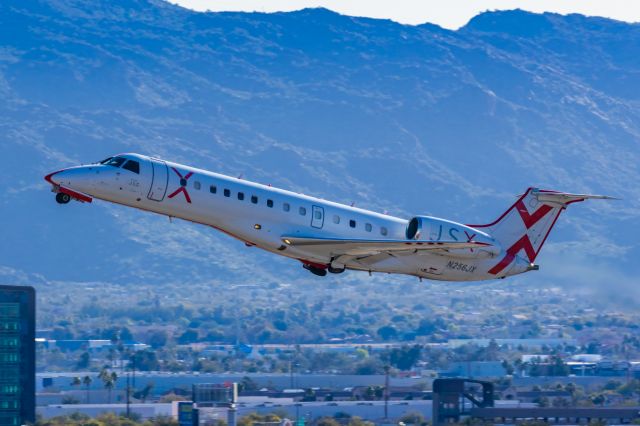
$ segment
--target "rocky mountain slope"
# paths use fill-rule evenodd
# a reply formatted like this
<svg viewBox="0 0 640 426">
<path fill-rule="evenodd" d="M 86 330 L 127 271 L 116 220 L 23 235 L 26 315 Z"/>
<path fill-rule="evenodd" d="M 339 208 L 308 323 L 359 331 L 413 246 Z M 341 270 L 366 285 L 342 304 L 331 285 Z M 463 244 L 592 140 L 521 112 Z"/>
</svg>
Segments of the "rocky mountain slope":
<svg viewBox="0 0 640 426">
<path fill-rule="evenodd" d="M 631 292 L 637 272 L 640 200 L 640 26 L 578 15 L 534 14 L 521 11 L 481 13 L 457 32 L 431 25 L 407 26 L 388 21 L 342 16 L 322 8 L 288 13 L 196 13 L 158 0 L 84 1 L 79 0 L 19 1 L 0 2 L 0 147 L 2 151 L 0 281 L 39 283 L 53 281 L 266 283 L 315 280 L 295 262 L 259 252 L 212 230 L 104 203 L 56 205 L 42 175 L 63 166 L 96 161 L 118 152 L 141 152 L 331 199 L 397 215 L 430 214 L 470 223 L 489 221 L 505 209 L 519 192 L 531 185 L 570 191 L 603 193 L 624 199 L 617 202 L 596 202 L 575 206 L 563 217 L 539 259 L 542 270 L 519 278 L 525 284 L 561 283 L 573 286 L 597 285 Z M 351 273 L 328 280 L 370 280 L 366 274 Z M 383 276 L 372 279 L 402 282 L 405 278 Z"/>
</svg>

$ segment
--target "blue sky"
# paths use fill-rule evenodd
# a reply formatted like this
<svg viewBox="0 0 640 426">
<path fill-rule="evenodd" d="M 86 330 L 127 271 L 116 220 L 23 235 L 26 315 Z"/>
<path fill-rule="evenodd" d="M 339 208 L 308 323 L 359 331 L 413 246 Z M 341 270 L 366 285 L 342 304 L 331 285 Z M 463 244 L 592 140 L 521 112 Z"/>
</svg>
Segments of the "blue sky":
<svg viewBox="0 0 640 426">
<path fill-rule="evenodd" d="M 563 14 L 578 13 L 593 16 L 601 16 L 629 22 L 640 22 L 640 1 L 624 0 L 451 0 L 442 1 L 422 0 L 396 0 L 392 1 L 366 0 L 170 0 L 173 2 L 194 10 L 229 11 L 255 11 L 266 12 L 298 10 L 307 7 L 324 7 L 348 15 L 391 19 L 398 22 L 409 24 L 418 24 L 426 22 L 434 23 L 449 29 L 456 29 L 468 22 L 470 18 L 481 12 L 489 10 L 520 9 L 536 12 L 550 11 Z"/>
</svg>

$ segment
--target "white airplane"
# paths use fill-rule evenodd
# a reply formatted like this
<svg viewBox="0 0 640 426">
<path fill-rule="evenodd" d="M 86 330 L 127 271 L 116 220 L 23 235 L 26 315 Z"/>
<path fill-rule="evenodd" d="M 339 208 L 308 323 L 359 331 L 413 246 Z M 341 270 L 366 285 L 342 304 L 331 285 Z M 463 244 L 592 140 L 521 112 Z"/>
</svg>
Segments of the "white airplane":
<svg viewBox="0 0 640 426">
<path fill-rule="evenodd" d="M 612 199 L 606 196 L 567 193 L 530 188 L 494 222 L 482 225 L 466 225 L 430 216 L 420 216 L 404 219 L 328 201 L 139 154 L 121 154 L 94 164 L 68 168 L 49 174 L 45 178 L 52 186 L 58 203 L 65 204 L 72 199 L 89 203 L 95 198 L 210 226 L 242 241 L 248 246 L 256 246 L 273 253 L 299 260 L 306 269 L 319 276 L 353 270 L 413 275 L 422 278 L 451 281 L 470 281 L 496 279 L 539 269 L 533 263 L 561 212 L 570 204 L 588 199 Z"/>
</svg>

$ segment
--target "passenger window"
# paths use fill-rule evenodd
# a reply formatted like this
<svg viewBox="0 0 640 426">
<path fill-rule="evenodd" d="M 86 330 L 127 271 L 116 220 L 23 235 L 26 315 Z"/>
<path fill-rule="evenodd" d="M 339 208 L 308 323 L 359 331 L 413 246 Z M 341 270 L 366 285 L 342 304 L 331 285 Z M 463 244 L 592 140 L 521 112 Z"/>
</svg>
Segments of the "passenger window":
<svg viewBox="0 0 640 426">
<path fill-rule="evenodd" d="M 116 167 L 121 167 L 124 162 L 125 162 L 125 158 L 121 157 L 116 157 L 112 158 L 104 164 Z"/>
<path fill-rule="evenodd" d="M 254 195 L 252 195 L 251 198 L 251 203 L 256 204 L 258 203 L 258 197 Z"/>
<path fill-rule="evenodd" d="M 125 165 L 121 168 L 128 170 L 137 174 L 139 174 L 140 170 L 139 167 L 139 163 L 136 161 L 130 160 L 125 163 Z"/>
<path fill-rule="evenodd" d="M 307 215 L 306 214 L 306 208 L 302 207 L 300 207 L 299 210 L 299 214 L 303 216 Z"/>
<path fill-rule="evenodd" d="M 287 212 L 290 211 L 290 207 L 289 203 L 283 203 L 283 211 Z"/>
<path fill-rule="evenodd" d="M 333 223 L 338 224 L 340 223 L 340 217 L 338 215 L 334 215 L 333 218 Z"/>
<path fill-rule="evenodd" d="M 322 219 L 322 212 L 320 210 L 316 210 L 314 213 L 315 219 Z"/>
<path fill-rule="evenodd" d="M 384 236 L 385 236 L 389 233 L 388 232 L 386 227 L 381 227 L 380 229 L 380 233 Z"/>
<path fill-rule="evenodd" d="M 355 228 L 356 226 L 356 222 L 355 220 L 351 220 L 349 221 L 349 225 L 351 228 Z"/>
<path fill-rule="evenodd" d="M 273 200 L 269 199 L 268 199 L 266 203 L 267 205 L 267 207 L 272 208 L 274 204 Z"/>
<path fill-rule="evenodd" d="M 224 189 L 224 196 L 226 197 L 230 197 L 230 195 L 231 191 L 228 189 Z"/>
<path fill-rule="evenodd" d="M 217 191 L 217 187 L 215 185 L 211 185 L 210 188 L 210 193 L 215 194 Z"/>
<path fill-rule="evenodd" d="M 201 188 L 201 183 L 199 181 L 195 181 L 194 183 L 194 187 L 196 190 L 200 190 Z"/>
<path fill-rule="evenodd" d="M 238 192 L 237 196 L 238 200 L 244 200 L 244 193 L 242 192 Z"/>
<path fill-rule="evenodd" d="M 367 232 L 371 232 L 372 230 L 372 225 L 370 223 L 366 223 L 365 225 L 365 229 Z"/>
</svg>

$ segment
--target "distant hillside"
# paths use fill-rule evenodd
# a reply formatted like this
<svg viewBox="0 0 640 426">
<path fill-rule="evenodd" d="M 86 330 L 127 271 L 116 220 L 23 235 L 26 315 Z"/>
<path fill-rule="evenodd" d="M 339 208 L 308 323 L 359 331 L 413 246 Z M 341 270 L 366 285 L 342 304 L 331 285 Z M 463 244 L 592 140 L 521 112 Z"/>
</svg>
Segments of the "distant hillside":
<svg viewBox="0 0 640 426">
<path fill-rule="evenodd" d="M 397 215 L 430 214 L 473 223 L 491 220 L 507 207 L 518 192 L 531 185 L 571 191 L 602 193 L 619 197 L 624 201 L 572 206 L 540 257 L 541 271 L 520 278 L 524 284 L 615 285 L 621 291 L 634 288 L 640 235 L 640 26 L 578 15 L 534 14 L 521 11 L 481 13 L 457 32 L 431 25 L 407 26 L 384 20 L 346 17 L 321 8 L 288 13 L 196 13 L 158 0 L 84 1 L 77 0 L 19 1 L 0 2 L 0 146 L 2 150 L 0 276 L 1 282 L 96 281 L 127 282 L 274 282 L 313 279 L 296 262 L 261 253 L 212 230 L 103 203 L 58 206 L 41 176 L 62 166 L 97 161 L 113 153 L 129 151 L 151 154 L 245 178 Z M 368 280 L 367 275 L 351 273 L 331 280 Z"/>
</svg>

